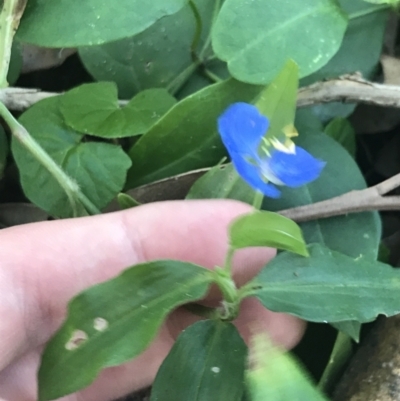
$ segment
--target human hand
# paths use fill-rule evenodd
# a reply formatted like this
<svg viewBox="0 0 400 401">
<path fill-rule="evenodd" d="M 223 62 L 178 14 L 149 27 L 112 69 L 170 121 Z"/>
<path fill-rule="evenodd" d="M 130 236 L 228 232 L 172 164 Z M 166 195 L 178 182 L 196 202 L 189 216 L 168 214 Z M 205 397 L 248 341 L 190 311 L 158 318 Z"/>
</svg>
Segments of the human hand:
<svg viewBox="0 0 400 401">
<path fill-rule="evenodd" d="M 93 217 L 38 223 L 6 229 L 0 232 L 0 401 L 36 401 L 37 385 L 36 376 L 42 350 L 49 339 L 60 326 L 66 315 L 67 302 L 78 293 L 90 286 L 113 278 L 128 266 L 155 259 L 174 259 L 187 261 L 211 268 L 216 265 L 222 265 L 227 248 L 227 226 L 234 218 L 251 210 L 250 206 L 234 201 L 217 200 L 213 201 L 182 201 L 155 203 L 120 212 Z M 180 331 L 199 318 L 181 308 L 171 314 L 151 346 L 134 360 L 121 366 L 105 369 L 94 383 L 78 393 L 62 398 L 63 401 L 94 401 L 111 400 L 151 384 L 160 365 L 168 353 Z M 258 328 L 264 328 L 275 343 L 290 349 L 299 341 L 304 329 L 304 323 L 294 317 L 267 311 L 254 299 L 247 299 L 242 304 L 241 313 L 235 323 L 246 341 L 250 338 L 249 328 L 256 322 Z M 237 283 L 241 285 L 253 277 L 275 254 L 275 250 L 264 248 L 252 248 L 237 252 L 234 262 L 234 273 Z M 206 298 L 208 302 L 217 301 L 218 294 L 214 291 Z"/>
</svg>

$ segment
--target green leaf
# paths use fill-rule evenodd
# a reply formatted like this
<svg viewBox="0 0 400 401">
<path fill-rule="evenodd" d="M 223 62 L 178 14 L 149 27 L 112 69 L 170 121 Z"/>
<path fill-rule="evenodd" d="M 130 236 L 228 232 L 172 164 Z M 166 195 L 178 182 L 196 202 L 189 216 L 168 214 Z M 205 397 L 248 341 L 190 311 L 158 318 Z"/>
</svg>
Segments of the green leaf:
<svg viewBox="0 0 400 401">
<path fill-rule="evenodd" d="M 184 330 L 177 340 L 169 354 L 161 366 L 152 388 L 150 401 L 201 401 L 220 400 L 241 401 L 244 389 L 244 371 L 247 354 L 247 348 L 243 340 L 240 336 L 235 326 L 230 323 L 208 320 L 198 322 Z"/>
<path fill-rule="evenodd" d="M 261 335 L 256 335 L 253 339 L 250 349 L 250 366 L 246 373 L 246 382 L 250 399 L 253 401 L 312 401 L 328 401 L 326 397 L 315 388 L 305 372 L 298 364 L 293 357 L 279 349 L 271 345 L 271 343 Z"/>
<path fill-rule="evenodd" d="M 176 13 L 186 4 L 188 0 L 153 0 L 144 7 L 141 0 L 119 0 L 118 6 L 110 7 L 110 3 L 103 0 L 87 0 L 83 2 L 79 0 L 59 0 L 55 2 L 46 0 L 29 0 L 16 36 L 20 41 L 34 44 L 45 47 L 73 47 L 89 45 L 90 46 L 121 39 L 125 37 L 132 36 L 142 31 L 164 16 Z"/>
<path fill-rule="evenodd" d="M 229 225 L 229 236 L 231 249 L 239 249 L 249 247 L 271 247 L 296 253 L 304 256 L 308 256 L 308 252 L 302 234 L 300 227 L 293 221 L 276 213 L 261 211 L 257 211 L 238 217 Z"/>
<path fill-rule="evenodd" d="M 264 91 L 260 95 L 255 104 L 261 113 L 269 118 L 270 124 L 265 138 L 276 138 L 283 142 L 286 138 L 283 130 L 293 125 L 295 119 L 298 84 L 298 65 L 290 59 L 285 65 L 278 75 Z"/>
<path fill-rule="evenodd" d="M 211 199 L 215 198 L 234 199 L 250 204 L 253 203 L 255 192 L 237 173 L 233 165 L 230 163 L 222 166 L 218 165 L 209 170 L 209 171 L 197 180 L 190 190 L 185 199 Z"/>
<path fill-rule="evenodd" d="M 347 24 L 347 19 L 335 2 L 331 0 L 315 0 L 291 1 L 283 3 L 264 0 L 254 0 L 250 3 L 239 0 L 226 0 L 223 5 L 217 19 L 212 36 L 212 42 L 215 53 L 221 59 L 228 62 L 228 68 L 233 77 L 244 82 L 259 84 L 266 84 L 277 74 L 287 60 L 291 58 L 299 65 L 301 78 L 319 69 L 328 62 L 340 47 Z"/>
<path fill-rule="evenodd" d="M 164 260 L 140 264 L 127 269 L 119 276 L 109 281 L 92 287 L 82 292 L 69 303 L 67 319 L 59 330 L 46 346 L 39 371 L 39 400 L 43 401 L 57 398 L 72 393 L 89 385 L 96 377 L 102 368 L 119 365 L 137 356 L 147 348 L 155 337 L 161 325 L 167 316 L 174 308 L 187 302 L 198 300 L 206 294 L 212 279 L 211 271 L 196 265 L 185 262 Z"/>
<path fill-rule="evenodd" d="M 133 198 L 129 195 L 124 193 L 120 193 L 119 195 L 118 193 L 117 200 L 119 205 L 122 210 L 123 210 L 138 206 L 141 204 L 138 202 Z"/>
<path fill-rule="evenodd" d="M 270 85 L 260 93 L 255 104 L 261 113 L 265 115 L 269 118 L 270 124 L 266 137 L 269 138 L 278 138 L 281 142 L 287 139 L 284 133 L 285 129 L 290 128 L 294 121 L 295 116 L 298 84 L 298 67 L 293 61 L 289 61 Z M 195 183 L 188 194 L 187 199 L 220 198 L 227 198 L 239 200 L 251 204 L 253 203 L 255 192 L 237 173 L 232 164 L 225 166 L 216 166 L 208 172 Z"/>
<path fill-rule="evenodd" d="M 79 184 L 81 190 L 92 203 L 99 208 L 105 207 L 121 190 L 125 182 L 126 173 L 131 163 L 128 157 L 119 146 L 97 142 L 84 142 L 82 136 L 66 126 L 59 111 L 59 97 L 53 97 L 37 103 L 30 108 L 20 117 L 20 121 L 32 136 L 65 172 Z M 12 152 L 20 173 L 22 187 L 27 197 L 38 206 L 52 215 L 59 217 L 71 217 L 73 213 L 71 206 L 63 190 L 52 176 L 14 137 L 12 143 Z"/>
<path fill-rule="evenodd" d="M 119 108 L 118 101 L 117 88 L 115 84 L 110 82 L 84 84 L 71 90 L 60 97 L 60 110 L 67 124 L 76 131 L 87 134 L 107 138 L 117 138 L 134 136 L 143 134 L 163 116 L 177 101 L 164 89 L 150 89 L 139 93 L 123 108 Z"/>
<path fill-rule="evenodd" d="M 6 135 L 2 126 L 0 126 L 0 179 L 2 178 L 3 174 L 6 164 L 9 148 L 8 141 Z"/>
<path fill-rule="evenodd" d="M 400 271 L 380 262 L 374 261 L 362 255 L 355 259 L 329 249 L 318 244 L 309 245 L 310 258 L 306 258 L 290 253 L 281 253 L 264 268 L 254 280 L 254 294 L 265 307 L 273 311 L 288 313 L 309 321 L 320 322 L 336 322 L 346 320 L 356 320 L 360 322 L 369 322 L 381 314 L 388 316 L 394 315 L 400 312 L 400 300 L 398 295 L 400 288 Z"/>
<path fill-rule="evenodd" d="M 286 187 L 281 187 L 282 197 L 276 200 L 264 198 L 263 209 L 273 211 L 277 211 L 329 199 L 355 189 L 362 189 L 366 187 L 365 181 L 357 165 L 349 153 L 333 140 L 322 133 L 322 128 L 318 128 L 318 124 L 311 112 L 302 110 L 298 115 L 296 126 L 300 134 L 295 140 L 296 144 L 304 148 L 316 157 L 327 162 L 320 177 L 312 183 L 302 187 L 293 189 Z M 306 243 L 320 243 L 332 249 L 354 257 L 362 255 L 370 259 L 376 259 L 379 247 L 381 232 L 381 226 L 379 215 L 374 212 L 348 214 L 341 216 L 300 223 Z"/>
<path fill-rule="evenodd" d="M 335 118 L 326 126 L 325 130 L 325 134 L 336 140 L 340 144 L 349 152 L 352 157 L 355 157 L 356 147 L 356 143 L 355 132 L 352 126 L 348 120 L 343 118 Z"/>
<path fill-rule="evenodd" d="M 132 148 L 129 153 L 132 160 L 132 167 L 128 173 L 127 184 L 128 189 L 164 178 L 192 170 L 217 164 L 225 154 L 224 148 L 217 132 L 216 122 L 218 117 L 232 102 L 243 101 L 252 102 L 263 87 L 247 85 L 231 79 L 208 87 L 184 99 L 177 104 L 146 133 Z"/>
<path fill-rule="evenodd" d="M 169 87 L 173 94 L 190 77 L 196 68 L 191 52 L 191 48 L 196 30 L 196 22 L 192 8 L 187 4 L 178 13 L 161 18 L 144 31 L 131 37 L 99 46 L 82 47 L 78 49 L 82 61 L 89 72 L 96 80 L 105 81 L 116 81 L 120 97 L 129 98 L 138 92 L 148 88 L 161 87 Z M 210 28 L 213 10 L 216 5 L 215 0 L 194 0 L 195 4 L 199 13 L 202 23 L 202 30 L 199 44 L 196 50 L 199 55 L 206 44 L 206 38 Z"/>
<path fill-rule="evenodd" d="M 305 85 L 309 85 L 318 81 L 338 77 L 344 74 L 359 72 L 367 79 L 372 79 L 379 63 L 388 13 L 389 12 L 381 7 L 372 6 L 363 0 L 339 0 L 340 5 L 349 18 L 349 23 L 341 46 L 339 50 L 329 62 L 323 67 L 310 76 L 304 78 L 301 82 L 301 86 Z M 330 104 L 319 105 L 312 107 L 313 112 L 324 121 L 328 121 L 337 116 L 346 117 L 353 112 L 356 104 L 344 104 L 339 102 L 335 102 Z"/>
</svg>

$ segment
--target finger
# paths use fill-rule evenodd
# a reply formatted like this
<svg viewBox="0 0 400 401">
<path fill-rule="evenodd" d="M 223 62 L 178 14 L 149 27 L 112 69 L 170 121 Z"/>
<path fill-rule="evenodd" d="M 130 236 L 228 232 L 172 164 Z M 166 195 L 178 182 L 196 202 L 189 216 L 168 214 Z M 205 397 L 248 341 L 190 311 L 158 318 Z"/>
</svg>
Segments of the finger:
<svg viewBox="0 0 400 401">
<path fill-rule="evenodd" d="M 66 313 L 66 304 L 72 297 L 89 286 L 112 278 L 128 266 L 152 259 L 170 258 L 193 262 L 210 268 L 217 264 L 222 264 L 227 248 L 227 227 L 232 219 L 251 210 L 250 206 L 234 201 L 183 201 L 155 203 L 121 212 L 93 217 L 40 223 L 10 228 L 0 232 L 0 253 L 2 257 L 3 286 L 9 286 L 14 290 L 3 303 L 4 294 L 0 292 L 0 315 L 5 323 L 0 326 L 0 365 L 28 347 L 34 347 L 48 340 L 49 336 L 57 329 Z M 251 252 L 247 258 L 246 265 L 235 270 L 239 281 L 249 277 L 276 252 L 264 249 Z"/>
</svg>

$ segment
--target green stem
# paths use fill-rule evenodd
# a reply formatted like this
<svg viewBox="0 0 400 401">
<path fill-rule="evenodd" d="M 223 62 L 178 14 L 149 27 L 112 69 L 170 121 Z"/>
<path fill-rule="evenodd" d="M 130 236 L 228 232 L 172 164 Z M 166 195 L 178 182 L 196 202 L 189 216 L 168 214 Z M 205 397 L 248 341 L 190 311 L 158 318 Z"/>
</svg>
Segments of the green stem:
<svg viewBox="0 0 400 401">
<path fill-rule="evenodd" d="M 214 73 L 210 70 L 208 68 L 204 68 L 203 72 L 205 76 L 211 80 L 212 81 L 216 83 L 221 82 L 224 80 L 218 76 L 218 75 Z"/>
<path fill-rule="evenodd" d="M 203 60 L 204 54 L 210 46 L 211 42 L 212 31 L 219 13 L 221 7 L 222 1 L 220 0 L 215 0 L 215 2 L 210 29 L 201 51 L 200 50 L 199 58 Z"/>
<path fill-rule="evenodd" d="M 201 35 L 203 27 L 202 23 L 201 16 L 196 5 L 193 1 L 194 0 L 190 0 L 189 5 L 193 13 L 196 22 L 196 26 L 194 35 L 193 40 L 191 46 L 191 50 L 192 60 L 195 61 L 199 60 L 199 58 L 196 53 L 197 48 L 201 38 Z"/>
<path fill-rule="evenodd" d="M 176 77 L 170 83 L 167 87 L 167 90 L 172 94 L 174 94 L 180 90 L 181 88 L 187 81 L 196 70 L 199 66 L 201 64 L 200 60 L 196 60 L 191 64 Z"/>
<path fill-rule="evenodd" d="M 13 135 L 30 153 L 53 177 L 64 190 L 69 200 L 75 217 L 78 215 L 78 202 L 81 202 L 82 204 L 90 214 L 101 214 L 100 210 L 81 192 L 77 183 L 63 171 L 61 167 L 55 163 L 55 162 L 36 141 L 32 138 L 28 132 L 14 117 L 9 111 L 4 104 L 0 102 L 0 115 L 8 125 Z"/>
<path fill-rule="evenodd" d="M 351 355 L 352 351 L 352 341 L 350 337 L 346 334 L 339 331 L 334 345 L 327 365 L 318 384 L 318 388 L 325 393 L 329 393 L 336 382 L 343 368 L 348 361 Z"/>
<path fill-rule="evenodd" d="M 363 17 L 364 16 L 387 9 L 390 9 L 391 7 L 392 6 L 385 4 L 381 4 L 383 5 L 378 5 L 375 7 L 373 7 L 353 13 L 348 15 L 349 20 L 352 20 Z"/>
<path fill-rule="evenodd" d="M 223 270 L 227 273 L 227 275 L 231 276 L 232 267 L 232 263 L 235 250 L 234 248 L 229 247 L 225 259 L 224 266 Z"/>
<path fill-rule="evenodd" d="M 253 207 L 258 210 L 262 209 L 261 208 L 264 197 L 263 193 L 259 191 L 256 191 L 253 202 Z"/>
<path fill-rule="evenodd" d="M 3 7 L 0 14 L 0 88 L 4 88 L 8 86 L 7 77 L 11 55 L 11 49 L 14 35 L 17 29 L 24 10 L 27 2 L 27 0 L 3 0 Z"/>
</svg>

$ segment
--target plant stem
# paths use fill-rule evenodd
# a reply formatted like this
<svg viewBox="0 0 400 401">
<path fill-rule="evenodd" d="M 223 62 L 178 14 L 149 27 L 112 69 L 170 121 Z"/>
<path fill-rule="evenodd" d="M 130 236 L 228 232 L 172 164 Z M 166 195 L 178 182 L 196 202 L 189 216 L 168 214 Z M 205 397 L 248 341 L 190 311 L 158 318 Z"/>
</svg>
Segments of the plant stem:
<svg viewBox="0 0 400 401">
<path fill-rule="evenodd" d="M 204 54 L 210 45 L 211 43 L 211 36 L 214 25 L 221 7 L 221 0 L 215 0 L 215 2 L 210 29 L 207 36 L 202 49 L 200 52 L 199 57 L 199 58 L 203 60 Z"/>
<path fill-rule="evenodd" d="M 53 177 L 64 190 L 70 202 L 74 217 L 78 216 L 78 203 L 80 202 L 90 214 L 101 214 L 100 210 L 81 192 L 79 187 L 75 180 L 68 176 L 62 169 L 31 136 L 28 132 L 14 117 L 5 106 L 3 103 L 0 103 L 0 115 L 10 128 L 12 134 L 30 153 Z"/>
<path fill-rule="evenodd" d="M 0 14 L 0 88 L 4 88 L 8 86 L 7 77 L 11 55 L 11 49 L 14 35 L 17 29 L 27 2 L 27 0 L 3 0 L 3 7 Z"/>
<path fill-rule="evenodd" d="M 256 191 L 253 202 L 253 207 L 258 210 L 262 209 L 261 208 L 264 197 L 263 193 L 259 191 Z"/>
<path fill-rule="evenodd" d="M 353 13 L 348 15 L 349 20 L 352 20 L 363 17 L 367 15 L 387 9 L 391 8 L 391 6 L 386 4 L 382 4 L 380 5 L 375 6 L 377 7 L 372 7 L 368 9 L 362 10 L 358 12 Z"/>
<path fill-rule="evenodd" d="M 229 275 L 231 275 L 232 267 L 232 263 L 235 250 L 234 248 L 229 247 L 225 259 L 224 266 L 223 270 Z"/>
<path fill-rule="evenodd" d="M 166 89 L 172 94 L 174 94 L 180 90 L 181 88 L 187 81 L 193 73 L 194 73 L 201 63 L 200 60 L 196 60 L 191 64 L 170 82 Z"/>
<path fill-rule="evenodd" d="M 199 58 L 196 53 L 196 50 L 200 41 L 202 32 L 203 26 L 200 14 L 196 5 L 193 1 L 194 0 L 189 0 L 189 5 L 193 13 L 196 23 L 195 31 L 193 39 L 191 45 L 191 50 L 192 60 L 195 61 L 199 60 Z"/>
<path fill-rule="evenodd" d="M 216 74 L 211 71 L 210 69 L 206 68 L 204 68 L 203 72 L 205 76 L 215 83 L 221 82 L 224 80 Z"/>
</svg>

